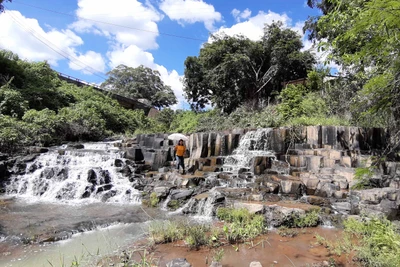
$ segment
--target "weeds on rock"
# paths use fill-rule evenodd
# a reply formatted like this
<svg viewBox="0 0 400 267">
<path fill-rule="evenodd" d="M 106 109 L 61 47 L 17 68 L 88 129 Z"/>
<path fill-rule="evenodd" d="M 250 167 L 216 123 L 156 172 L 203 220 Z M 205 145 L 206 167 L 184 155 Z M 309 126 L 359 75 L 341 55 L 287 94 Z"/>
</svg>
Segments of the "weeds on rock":
<svg viewBox="0 0 400 267">
<path fill-rule="evenodd" d="M 283 237 L 294 237 L 298 235 L 298 231 L 292 228 L 289 228 L 285 226 L 282 226 L 278 228 L 278 234 Z"/>
<path fill-rule="evenodd" d="M 241 242 L 246 240 L 253 239 L 258 236 L 266 232 L 265 226 L 266 228 L 264 217 L 261 215 L 252 214 L 246 209 L 219 208 L 217 211 L 217 217 L 222 220 L 226 222 L 223 227 L 223 231 L 225 239 L 228 243 L 234 243 Z"/>
</svg>

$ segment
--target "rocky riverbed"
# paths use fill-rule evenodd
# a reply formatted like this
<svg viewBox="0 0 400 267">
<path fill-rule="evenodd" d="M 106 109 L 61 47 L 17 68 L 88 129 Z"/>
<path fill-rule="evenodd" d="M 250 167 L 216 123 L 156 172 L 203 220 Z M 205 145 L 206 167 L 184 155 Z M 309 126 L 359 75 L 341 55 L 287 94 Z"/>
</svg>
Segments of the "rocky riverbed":
<svg viewBox="0 0 400 267">
<path fill-rule="evenodd" d="M 172 154 L 173 142 L 167 139 L 167 135 L 140 135 L 135 138 L 114 142 L 73 144 L 50 148 L 30 148 L 27 155 L 14 158 L 1 154 L 0 170 L 3 199 L 1 203 L 0 230 L 2 247 L 13 242 L 17 245 L 52 242 L 70 237 L 74 234 L 94 229 L 94 225 L 104 228 L 116 223 L 140 223 L 157 217 L 182 215 L 196 218 L 214 218 L 218 207 L 242 208 L 263 216 L 267 225 L 273 228 L 292 224 L 294 219 L 301 217 L 313 210 L 319 210 L 315 224 L 327 227 L 339 226 L 344 218 L 362 213 L 384 215 L 398 220 L 400 199 L 399 181 L 400 165 L 395 161 L 385 161 L 377 168 L 368 181 L 377 188 L 362 190 L 352 190 L 355 180 L 355 168 L 372 165 L 371 155 L 377 155 L 386 145 L 386 132 L 381 129 L 364 129 L 353 127 L 305 127 L 298 129 L 281 128 L 277 129 L 237 130 L 226 132 L 192 134 L 187 144 L 189 157 L 185 159 L 188 174 L 184 175 L 174 170 Z M 291 253 L 304 260 L 309 255 L 321 253 L 321 261 L 328 260 L 319 249 L 312 250 L 308 241 L 303 250 Z M 296 244 L 305 238 L 314 239 L 311 234 L 289 240 Z M 228 261 L 241 254 L 232 253 L 227 259 L 226 266 L 240 266 Z M 279 255 L 276 260 L 264 261 L 272 264 L 285 261 Z M 167 251 L 174 249 L 174 244 L 158 247 Z M 280 247 L 275 239 L 278 250 L 290 249 Z M 176 254 L 161 251 L 168 256 Z M 328 231 L 334 231 L 329 228 L 320 228 Z M 251 250 L 244 255 L 253 255 Z M 252 257 L 243 256 L 249 261 Z M 300 263 L 309 264 L 310 260 Z M 155 215 L 147 214 L 155 211 Z"/>
</svg>

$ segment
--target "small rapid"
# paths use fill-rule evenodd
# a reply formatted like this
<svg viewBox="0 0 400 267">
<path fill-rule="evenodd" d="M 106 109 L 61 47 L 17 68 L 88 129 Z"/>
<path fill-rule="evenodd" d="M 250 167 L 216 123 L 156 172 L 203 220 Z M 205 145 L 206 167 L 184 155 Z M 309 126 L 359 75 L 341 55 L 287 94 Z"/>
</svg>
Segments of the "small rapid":
<svg viewBox="0 0 400 267">
<path fill-rule="evenodd" d="M 5 189 L 8 196 L 23 198 L 28 201 L 60 202 L 73 204 L 82 203 L 101 202 L 124 203 L 140 203 L 140 192 L 132 187 L 132 179 L 128 176 L 124 175 L 124 171 L 127 167 L 130 173 L 134 172 L 134 165 L 129 165 L 127 160 L 122 157 L 122 152 L 115 148 L 113 142 L 105 143 L 89 143 L 83 144 L 83 149 L 69 149 L 65 146 L 53 148 L 48 152 L 40 155 L 33 160 L 26 163 L 26 166 L 19 175 L 13 175 L 10 180 L 6 185 Z"/>
</svg>

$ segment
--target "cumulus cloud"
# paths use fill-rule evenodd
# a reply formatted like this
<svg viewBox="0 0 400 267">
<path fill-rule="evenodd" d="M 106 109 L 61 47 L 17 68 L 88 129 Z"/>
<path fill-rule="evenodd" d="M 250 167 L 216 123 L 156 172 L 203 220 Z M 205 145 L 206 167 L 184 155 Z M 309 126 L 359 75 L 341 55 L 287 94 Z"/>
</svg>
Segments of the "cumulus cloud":
<svg viewBox="0 0 400 267">
<path fill-rule="evenodd" d="M 252 40 L 259 40 L 263 35 L 263 29 L 265 24 L 270 24 L 275 21 L 282 21 L 284 25 L 289 26 L 292 20 L 285 14 L 281 14 L 275 13 L 271 11 L 266 12 L 260 11 L 256 16 L 250 17 L 245 21 L 236 24 L 230 27 L 226 27 L 224 26 L 219 28 L 214 34 L 224 33 L 231 36 L 238 35 L 243 35 L 247 37 Z M 239 17 L 241 13 L 237 13 Z M 211 39 L 208 40 L 211 41 Z"/>
<path fill-rule="evenodd" d="M 233 9 L 231 13 L 234 18 L 235 18 L 236 22 L 240 22 L 242 19 L 246 19 L 250 17 L 252 12 L 247 8 L 248 9 L 245 9 L 242 13 L 241 11 L 237 9 Z"/>
<path fill-rule="evenodd" d="M 76 57 L 77 60 L 69 62 L 69 67 L 74 70 L 80 70 L 84 73 L 87 74 L 91 74 L 99 72 L 104 73 L 106 69 L 106 65 L 103 56 L 99 53 L 92 51 L 87 51 L 86 54 L 82 54 Z"/>
<path fill-rule="evenodd" d="M 157 23 L 164 17 L 149 4 L 143 4 L 136 0 L 114 0 L 110 5 L 110 1 L 102 0 L 78 0 L 78 8 L 75 14 L 80 18 L 69 26 L 79 32 L 89 32 L 107 37 L 113 41 L 127 46 L 134 45 L 144 50 L 149 49 L 154 49 L 158 47 L 156 39 L 159 34 Z"/>
<path fill-rule="evenodd" d="M 197 22 L 204 23 L 205 27 L 210 31 L 214 31 L 214 23 L 222 20 L 222 16 L 219 12 L 215 11 L 214 6 L 206 3 L 201 0 L 163 0 L 160 4 L 160 9 L 172 20 L 176 21 L 182 25 L 189 24 L 193 24 Z"/>
<path fill-rule="evenodd" d="M 36 19 L 27 18 L 17 11 L 7 11 L 4 13 L 0 14 L 0 48 L 7 49 L 12 49 L 13 52 L 18 54 L 21 58 L 34 61 L 42 61 L 46 60 L 53 65 L 57 65 L 58 61 L 66 57 L 71 58 L 75 56 L 77 47 L 83 44 L 83 40 L 69 29 L 60 31 L 55 29 L 51 29 L 48 31 L 43 30 Z"/>
</svg>

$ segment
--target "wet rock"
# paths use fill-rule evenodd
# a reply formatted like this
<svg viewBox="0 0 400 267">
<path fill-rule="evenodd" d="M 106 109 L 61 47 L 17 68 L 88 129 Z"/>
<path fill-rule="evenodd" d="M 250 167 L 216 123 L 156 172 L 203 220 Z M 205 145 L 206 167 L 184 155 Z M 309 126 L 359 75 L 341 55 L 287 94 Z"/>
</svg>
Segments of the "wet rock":
<svg viewBox="0 0 400 267">
<path fill-rule="evenodd" d="M 86 186 L 85 191 L 82 195 L 81 198 L 86 198 L 90 197 L 91 193 L 95 190 L 95 186 L 93 185 L 89 186 Z"/>
<path fill-rule="evenodd" d="M 292 221 L 295 216 L 299 216 L 305 214 L 305 211 L 301 209 L 297 208 L 289 208 L 280 206 L 275 204 L 276 205 L 269 205 L 265 206 L 265 211 L 264 215 L 266 219 L 268 225 L 274 227 L 278 227 L 282 225 L 289 225 L 293 222 Z"/>
<path fill-rule="evenodd" d="M 327 181 L 321 180 L 320 179 L 320 183 L 319 183 L 315 193 L 316 196 L 325 197 L 332 197 L 336 191 L 340 190 L 340 187 L 337 185 L 328 180 Z"/>
<path fill-rule="evenodd" d="M 122 160 L 120 159 L 115 159 L 114 164 L 115 167 L 122 167 L 124 164 Z"/>
<path fill-rule="evenodd" d="M 349 214 L 351 210 L 351 204 L 348 202 L 336 202 L 331 205 L 333 209 L 334 210 L 341 214 Z"/>
<path fill-rule="evenodd" d="M 193 194 L 193 190 L 171 190 L 170 195 L 172 200 L 183 200 L 187 199 Z"/>
<path fill-rule="evenodd" d="M 0 152 L 0 161 L 8 160 L 9 156 L 9 154 Z"/>
<path fill-rule="evenodd" d="M 172 187 L 170 186 L 159 186 L 154 188 L 154 192 L 156 193 L 157 197 L 162 198 L 166 198 L 170 191 Z"/>
<path fill-rule="evenodd" d="M 26 163 L 20 160 L 17 160 L 13 166 L 11 172 L 11 173 L 19 175 L 25 174 L 26 169 L 27 165 Z"/>
<path fill-rule="evenodd" d="M 110 174 L 108 170 L 102 170 L 99 172 L 100 184 L 108 184 L 112 182 L 111 179 L 111 178 Z"/>
<path fill-rule="evenodd" d="M 105 202 L 110 198 L 116 195 L 117 193 L 117 191 L 115 190 L 111 190 L 107 192 L 102 196 L 101 201 L 104 202 Z"/>
<path fill-rule="evenodd" d="M 42 171 L 41 176 L 41 177 L 47 179 L 51 179 L 55 176 L 55 172 L 54 168 L 48 167 L 47 167 Z"/>
<path fill-rule="evenodd" d="M 87 181 L 92 184 L 95 185 L 97 185 L 97 176 L 96 172 L 92 169 L 91 168 L 88 172 Z"/>
<path fill-rule="evenodd" d="M 185 258 L 176 258 L 178 259 L 174 259 L 166 264 L 167 267 L 191 267 L 192 265 L 190 263 L 189 264 Z"/>
<path fill-rule="evenodd" d="M 300 202 L 307 203 L 313 205 L 321 206 L 325 205 L 329 203 L 329 200 L 325 198 L 316 196 L 304 196 L 300 198 Z"/>
<path fill-rule="evenodd" d="M 213 261 L 209 267 L 222 267 L 223 265 L 221 263 L 217 262 L 215 262 Z"/>
<path fill-rule="evenodd" d="M 29 147 L 28 151 L 29 151 L 30 154 L 37 153 L 45 153 L 49 151 L 49 149 L 44 147 L 40 147 L 34 146 L 33 147 Z"/>
<path fill-rule="evenodd" d="M 112 184 L 108 184 L 101 186 L 97 187 L 97 193 L 110 190 L 113 186 Z"/>
<path fill-rule="evenodd" d="M 84 145 L 79 143 L 75 144 L 69 144 L 68 143 L 67 148 L 74 149 L 84 149 Z"/>
<path fill-rule="evenodd" d="M 33 155 L 29 155 L 22 158 L 21 161 L 26 162 L 31 162 L 35 160 L 38 156 L 38 154 L 31 154 Z"/>
</svg>

